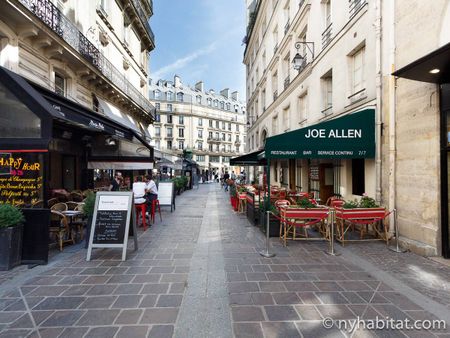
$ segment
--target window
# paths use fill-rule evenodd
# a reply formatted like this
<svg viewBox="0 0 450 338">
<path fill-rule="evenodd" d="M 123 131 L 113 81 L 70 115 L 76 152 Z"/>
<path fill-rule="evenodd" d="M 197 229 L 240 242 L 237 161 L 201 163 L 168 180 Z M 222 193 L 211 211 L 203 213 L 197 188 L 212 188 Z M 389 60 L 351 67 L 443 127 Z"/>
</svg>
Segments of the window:
<svg viewBox="0 0 450 338">
<path fill-rule="evenodd" d="M 155 143 L 155 147 L 156 149 L 160 149 L 160 140 L 156 140 Z"/>
<path fill-rule="evenodd" d="M 185 116 L 181 115 L 177 118 L 179 119 L 179 124 L 183 125 L 184 123 L 184 117 Z"/>
<path fill-rule="evenodd" d="M 239 154 L 240 148 L 239 146 L 238 146 L 236 146 L 236 152 L 238 152 Z"/>
<path fill-rule="evenodd" d="M 272 76 L 272 86 L 273 96 L 273 100 L 274 102 L 277 98 L 278 96 L 278 76 L 277 72 L 274 72 Z"/>
<path fill-rule="evenodd" d="M 179 128 L 179 136 L 180 138 L 184 138 L 184 128 Z"/>
<path fill-rule="evenodd" d="M 210 156 L 209 158 L 211 163 L 212 162 L 219 163 L 220 161 L 220 156 Z"/>
<path fill-rule="evenodd" d="M 209 151 L 212 152 L 213 150 L 213 145 L 211 144 L 209 144 Z"/>
<path fill-rule="evenodd" d="M 298 98 L 298 103 L 299 119 L 299 123 L 301 123 L 306 122 L 306 121 L 308 117 L 308 96 L 306 93 Z"/>
<path fill-rule="evenodd" d="M 215 139 L 218 140 L 219 140 L 219 134 L 217 131 L 215 134 Z"/>
<path fill-rule="evenodd" d="M 158 111 L 160 111 L 160 103 L 155 103 L 155 109 Z"/>
<path fill-rule="evenodd" d="M 169 91 L 166 93 L 166 97 L 167 101 L 173 101 L 173 92 Z"/>
<path fill-rule="evenodd" d="M 326 113 L 331 112 L 333 95 L 332 80 L 332 71 L 330 70 L 327 74 L 322 77 L 323 95 L 323 110 L 322 112 Z"/>
<path fill-rule="evenodd" d="M 63 76 L 58 73 L 55 73 L 55 93 L 59 95 L 64 96 L 66 95 L 66 80 Z"/>
<path fill-rule="evenodd" d="M 222 100 L 220 103 L 220 109 L 224 110 L 225 106 L 225 104 Z"/>
<path fill-rule="evenodd" d="M 278 116 L 274 116 L 276 117 L 273 117 L 272 122 L 272 134 L 277 134 L 278 130 Z"/>
<path fill-rule="evenodd" d="M 239 126 L 240 125 L 236 124 L 236 132 L 239 132 Z"/>
<path fill-rule="evenodd" d="M 210 98 L 207 99 L 207 104 L 208 106 L 212 106 L 212 99 Z"/>
<path fill-rule="evenodd" d="M 365 191 L 365 160 L 363 159 L 353 159 L 352 162 L 352 194 L 355 195 L 363 195 Z"/>
<path fill-rule="evenodd" d="M 364 64 L 365 48 L 363 47 L 353 55 L 352 60 L 352 94 L 360 91 L 365 88 L 364 87 Z"/>
<path fill-rule="evenodd" d="M 172 104 L 167 104 L 167 111 L 172 112 L 173 108 Z"/>
<path fill-rule="evenodd" d="M 325 28 L 326 28 L 330 25 L 332 21 L 331 18 L 331 0 L 326 0 L 324 4 L 324 10 Z"/>
<path fill-rule="evenodd" d="M 161 122 L 161 115 L 159 114 L 155 114 L 155 122 Z"/>
<path fill-rule="evenodd" d="M 154 93 L 154 97 L 157 101 L 158 100 L 161 98 L 161 91 L 159 90 L 155 90 Z"/>
<path fill-rule="evenodd" d="M 234 107 L 236 113 L 237 113 L 239 109 L 239 105 L 236 104 Z"/>
<path fill-rule="evenodd" d="M 209 127 L 211 127 L 212 129 L 213 125 L 213 120 L 209 120 Z"/>
<path fill-rule="evenodd" d="M 180 93 L 177 93 L 177 101 L 179 102 L 183 102 L 184 100 L 184 94 L 182 92 L 178 92 Z"/>
<path fill-rule="evenodd" d="M 239 135 L 236 135 L 236 142 L 240 142 L 240 140 Z"/>
<path fill-rule="evenodd" d="M 184 141 L 180 140 L 179 143 L 179 147 L 178 148 L 179 150 L 183 150 L 184 148 Z"/>
<path fill-rule="evenodd" d="M 218 152 L 219 152 L 219 144 L 216 144 L 216 146 L 215 151 Z"/>
<path fill-rule="evenodd" d="M 227 162 L 227 164 L 230 160 L 230 157 L 228 156 L 223 156 L 222 159 L 223 162 Z"/>
<path fill-rule="evenodd" d="M 232 137 L 231 134 L 228 134 L 228 142 L 231 142 L 232 141 Z"/>
<path fill-rule="evenodd" d="M 232 130 L 231 123 L 228 123 L 228 130 L 231 131 Z"/>
<path fill-rule="evenodd" d="M 221 140 L 223 141 L 227 140 L 226 139 L 225 133 L 222 133 L 221 136 L 222 136 Z"/>
<path fill-rule="evenodd" d="M 251 138 L 251 146 L 253 150 L 254 148 L 254 135 L 252 135 Z"/>
<path fill-rule="evenodd" d="M 172 124 L 173 122 L 173 116 L 169 114 L 168 116 L 167 114 L 167 123 L 168 123 Z"/>
<path fill-rule="evenodd" d="M 197 95 L 196 98 L 196 102 L 199 104 L 201 104 L 201 95 Z"/>
<path fill-rule="evenodd" d="M 198 126 L 203 126 L 203 122 L 202 118 L 198 118 Z"/>
<path fill-rule="evenodd" d="M 198 138 L 203 138 L 203 130 L 199 129 L 198 130 Z"/>
<path fill-rule="evenodd" d="M 173 137 L 173 129 L 171 128 L 167 128 L 166 133 L 167 131 L 167 137 Z"/>
<path fill-rule="evenodd" d="M 231 107 L 231 105 L 232 104 L 228 103 L 226 105 L 226 110 L 229 111 L 230 111 Z"/>
<path fill-rule="evenodd" d="M 205 162 L 205 155 L 196 155 L 196 160 L 199 162 Z"/>
<path fill-rule="evenodd" d="M 219 120 L 218 122 L 217 119 L 215 124 L 217 129 L 219 129 Z"/>
<path fill-rule="evenodd" d="M 211 132 L 208 133 L 208 138 L 211 139 L 213 138 L 213 133 Z"/>
<path fill-rule="evenodd" d="M 155 127 L 155 135 L 156 137 L 160 137 L 161 135 L 161 128 L 159 127 Z"/>
<path fill-rule="evenodd" d="M 218 105 L 218 100 L 214 100 L 214 107 L 216 107 L 217 109 Z"/>
<path fill-rule="evenodd" d="M 172 149 L 172 141 L 167 141 L 167 149 Z"/>
<path fill-rule="evenodd" d="M 198 142 L 198 150 L 203 150 L 203 142 Z"/>
<path fill-rule="evenodd" d="M 227 145 L 227 151 L 230 152 L 231 152 L 231 145 Z"/>
</svg>

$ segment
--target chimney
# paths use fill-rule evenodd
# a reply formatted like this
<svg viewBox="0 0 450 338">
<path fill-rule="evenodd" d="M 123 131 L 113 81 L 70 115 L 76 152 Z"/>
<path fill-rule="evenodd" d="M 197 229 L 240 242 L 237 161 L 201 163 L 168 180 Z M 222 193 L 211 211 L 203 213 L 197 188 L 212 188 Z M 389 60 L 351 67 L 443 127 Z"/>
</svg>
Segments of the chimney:
<svg viewBox="0 0 450 338">
<path fill-rule="evenodd" d="M 226 98 L 229 98 L 230 94 L 230 92 L 229 88 L 226 88 L 224 89 L 219 93 Z"/>
<path fill-rule="evenodd" d="M 175 88 L 179 88 L 181 85 L 181 78 L 177 75 L 175 75 L 174 78 L 174 84 Z"/>
<path fill-rule="evenodd" d="M 199 91 L 204 92 L 204 85 L 203 81 L 200 81 L 195 84 L 195 89 Z"/>
<path fill-rule="evenodd" d="M 231 96 L 233 100 L 238 101 L 239 99 L 239 95 L 238 91 L 233 91 L 235 92 L 232 92 Z"/>
</svg>

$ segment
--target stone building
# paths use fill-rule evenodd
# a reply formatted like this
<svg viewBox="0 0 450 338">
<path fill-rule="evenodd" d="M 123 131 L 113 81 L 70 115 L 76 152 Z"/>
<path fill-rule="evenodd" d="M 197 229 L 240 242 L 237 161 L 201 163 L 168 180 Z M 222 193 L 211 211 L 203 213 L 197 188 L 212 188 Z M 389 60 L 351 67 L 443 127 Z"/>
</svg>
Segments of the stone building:
<svg viewBox="0 0 450 338">
<path fill-rule="evenodd" d="M 52 189 L 63 188 L 69 190 L 86 188 L 93 185 L 92 170 L 133 169 L 151 169 L 153 151 L 149 144 L 148 126 L 154 120 L 154 109 L 147 97 L 149 52 L 155 48 L 154 36 L 148 21 L 153 14 L 152 0 L 53 0 L 13 0 L 2 1 L 0 15 L 0 64 L 3 75 L 2 97 L 8 97 L 2 103 L 0 114 L 0 130 L 2 149 L 10 145 L 16 145 L 15 137 L 25 138 L 21 150 L 39 143 L 47 155 L 45 162 L 48 194 Z M 20 126 L 20 122 L 41 120 L 35 136 L 30 130 L 37 126 Z M 8 88 L 8 79 L 14 79 L 16 91 L 10 92 Z M 23 104 L 28 108 L 21 111 L 14 110 Z M 42 109 L 45 113 L 36 115 Z"/>
<path fill-rule="evenodd" d="M 182 154 L 184 149 L 190 149 L 193 153 L 193 160 L 197 162 L 203 173 L 210 172 L 223 172 L 227 170 L 239 171 L 241 168 L 230 168 L 229 159 L 244 153 L 246 133 L 245 103 L 240 102 L 238 92 L 232 92 L 227 88 L 217 93 L 213 90 L 206 91 L 202 80 L 193 87 L 183 84 L 180 77 L 175 75 L 173 81 L 164 80 L 152 81 L 149 87 L 149 94 L 150 100 L 156 107 L 156 118 L 152 130 L 153 144 L 156 150 L 161 151 L 162 156 L 174 161 Z"/>
<path fill-rule="evenodd" d="M 247 133 L 247 150 L 253 152 L 264 149 L 266 138 L 291 132 L 304 128 L 317 126 L 327 121 L 337 121 L 347 114 L 370 114 L 375 116 L 371 121 L 370 138 L 381 134 L 379 103 L 381 92 L 379 86 L 379 65 L 380 22 L 377 18 L 378 8 L 375 1 L 357 0 L 347 1 L 344 6 L 340 1 L 288 0 L 247 1 L 248 24 L 244 60 L 247 70 L 247 110 L 250 127 Z M 380 150 L 372 145 L 370 151 L 363 150 L 348 157 L 335 155 L 314 157 L 302 156 L 286 159 L 280 158 L 272 161 L 270 177 L 272 184 L 312 192 L 324 202 L 333 194 L 352 199 L 366 193 L 374 198 L 381 199 Z M 328 140 L 336 145 L 336 150 L 341 150 L 339 140 Z M 293 136 L 292 143 L 299 141 Z M 333 151 L 326 154 L 338 153 Z"/>
</svg>

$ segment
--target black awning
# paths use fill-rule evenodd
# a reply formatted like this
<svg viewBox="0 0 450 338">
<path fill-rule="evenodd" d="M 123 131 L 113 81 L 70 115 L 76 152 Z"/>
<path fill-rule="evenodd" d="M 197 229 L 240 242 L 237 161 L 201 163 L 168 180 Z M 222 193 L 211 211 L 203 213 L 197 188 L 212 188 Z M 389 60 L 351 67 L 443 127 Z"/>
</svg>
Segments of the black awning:
<svg viewBox="0 0 450 338">
<path fill-rule="evenodd" d="M 58 120 L 81 128 L 93 131 L 106 133 L 112 135 L 131 140 L 134 134 L 127 128 L 92 111 L 81 105 L 36 84 L 29 82 L 33 87 L 53 109 L 53 117 Z"/>
<path fill-rule="evenodd" d="M 391 74 L 395 76 L 425 82 L 441 84 L 444 83 L 450 83 L 450 42 L 440 48 L 420 58 L 398 70 Z"/>
<path fill-rule="evenodd" d="M 259 150 L 254 152 L 243 155 L 238 157 L 232 158 L 230 160 L 230 165 L 234 165 L 253 166 L 261 166 L 266 164 L 266 160 L 264 159 L 259 159 L 258 156 L 260 154 L 264 151 L 263 150 Z"/>
</svg>

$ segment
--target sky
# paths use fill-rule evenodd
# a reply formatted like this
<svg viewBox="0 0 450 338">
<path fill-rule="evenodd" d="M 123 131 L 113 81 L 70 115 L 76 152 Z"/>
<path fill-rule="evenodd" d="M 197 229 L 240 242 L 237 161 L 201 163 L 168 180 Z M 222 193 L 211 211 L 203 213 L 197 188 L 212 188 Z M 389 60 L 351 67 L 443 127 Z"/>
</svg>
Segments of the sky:
<svg viewBox="0 0 450 338">
<path fill-rule="evenodd" d="M 245 32 L 245 0 L 153 0 L 154 14 L 149 21 L 155 36 L 156 47 L 150 54 L 150 77 L 154 80 L 163 79 L 172 81 L 175 74 L 180 76 L 184 84 L 194 86 L 197 81 L 204 80 L 205 90 L 214 89 L 216 93 L 225 88 L 239 91 L 240 99 L 245 99 L 245 68 L 242 62 L 245 45 L 241 45 Z"/>
</svg>

